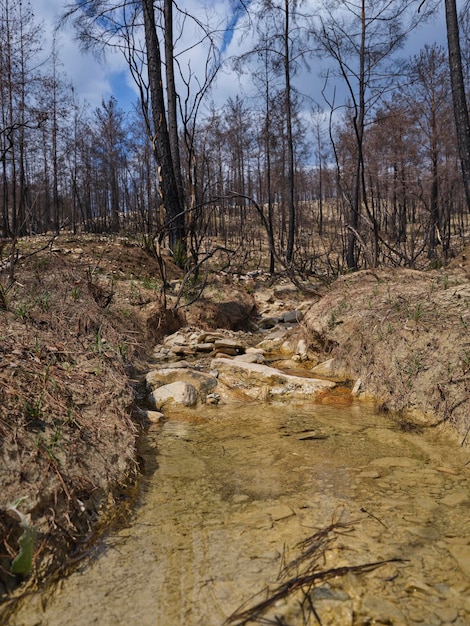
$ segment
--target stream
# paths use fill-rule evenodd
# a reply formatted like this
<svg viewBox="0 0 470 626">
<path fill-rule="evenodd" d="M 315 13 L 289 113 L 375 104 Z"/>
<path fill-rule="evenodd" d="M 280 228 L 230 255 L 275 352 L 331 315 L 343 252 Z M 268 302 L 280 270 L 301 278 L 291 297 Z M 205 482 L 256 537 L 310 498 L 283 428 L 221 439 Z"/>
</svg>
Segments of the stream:
<svg viewBox="0 0 470 626">
<path fill-rule="evenodd" d="M 319 583 L 309 596 L 322 625 L 379 624 L 436 626 L 451 624 L 470 625 L 470 469 L 468 453 L 437 429 L 403 432 L 389 415 L 378 415 L 365 403 L 336 407 L 294 401 L 288 404 L 259 404 L 205 407 L 151 426 L 142 451 L 145 473 L 137 506 L 127 525 L 105 537 L 95 554 L 52 588 L 24 598 L 11 624 L 15 626 L 221 626 L 234 611 L 253 602 L 253 595 L 274 586 L 281 567 L 297 554 L 296 544 L 335 521 L 345 522 L 344 530 L 337 530 L 325 554 L 318 559 L 318 568 L 346 567 L 397 558 L 365 573 L 351 571 Z M 286 598 L 275 603 L 263 624 L 318 624 L 315 617 L 303 618 L 299 602 Z"/>
</svg>

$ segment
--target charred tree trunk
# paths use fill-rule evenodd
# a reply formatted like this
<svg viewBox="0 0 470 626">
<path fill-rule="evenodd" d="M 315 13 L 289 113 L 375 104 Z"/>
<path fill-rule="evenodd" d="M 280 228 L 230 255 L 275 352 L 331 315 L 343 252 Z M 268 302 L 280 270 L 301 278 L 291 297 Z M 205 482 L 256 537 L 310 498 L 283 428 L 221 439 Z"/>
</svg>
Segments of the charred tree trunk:
<svg viewBox="0 0 470 626">
<path fill-rule="evenodd" d="M 175 255 L 180 253 L 185 246 L 184 212 L 180 201 L 172 154 L 167 122 L 163 83 L 161 54 L 155 18 L 153 0 L 142 0 L 147 57 L 148 72 L 154 134 L 152 138 L 153 148 L 160 174 L 160 185 L 162 198 L 169 235 L 169 246 Z"/>
<path fill-rule="evenodd" d="M 451 84 L 456 128 L 457 134 L 459 151 L 466 197 L 467 207 L 470 212 L 470 123 L 464 84 L 457 9 L 455 0 L 445 0 L 446 22 Z"/>
</svg>

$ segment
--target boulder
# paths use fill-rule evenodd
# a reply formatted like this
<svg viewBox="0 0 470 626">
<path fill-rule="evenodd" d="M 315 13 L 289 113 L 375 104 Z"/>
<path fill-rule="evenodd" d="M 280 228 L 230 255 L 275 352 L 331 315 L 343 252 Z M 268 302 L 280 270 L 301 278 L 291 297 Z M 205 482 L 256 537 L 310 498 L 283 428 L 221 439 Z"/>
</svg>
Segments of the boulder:
<svg viewBox="0 0 470 626">
<path fill-rule="evenodd" d="M 212 367 L 218 371 L 219 388 L 221 384 L 228 390 L 234 391 L 248 398 L 264 400 L 290 398 L 313 398 L 322 390 L 335 387 L 335 382 L 288 375 L 268 366 L 256 363 L 251 363 L 235 359 L 216 358 L 212 362 Z"/>
<path fill-rule="evenodd" d="M 244 353 L 245 350 L 244 345 L 237 341 L 229 338 L 225 338 L 221 339 L 216 339 L 213 344 L 215 349 L 220 351 L 221 349 L 228 348 L 233 350 L 239 354 Z"/>
<path fill-rule="evenodd" d="M 265 360 L 264 355 L 261 353 L 245 353 L 247 354 L 243 354 L 236 356 L 235 356 L 234 360 L 237 361 L 241 361 L 251 363 L 263 363 Z"/>
<path fill-rule="evenodd" d="M 301 311 L 297 310 L 290 310 L 292 311 L 287 311 L 283 313 L 282 317 L 282 321 L 287 324 L 296 323 L 300 322 L 301 321 L 303 317 L 303 313 Z"/>
<path fill-rule="evenodd" d="M 187 407 L 193 407 L 197 404 L 198 396 L 197 390 L 190 384 L 181 381 L 177 381 L 166 385 L 161 386 L 151 392 L 149 396 L 149 400 L 154 407 L 159 411 L 168 404 L 178 404 Z"/>
<path fill-rule="evenodd" d="M 147 387 L 150 391 L 154 391 L 162 386 L 177 382 L 183 382 L 194 387 L 199 394 L 202 400 L 217 386 L 217 379 L 212 376 L 189 367 L 168 367 L 153 370 L 147 373 L 146 378 L 146 383 Z"/>
</svg>

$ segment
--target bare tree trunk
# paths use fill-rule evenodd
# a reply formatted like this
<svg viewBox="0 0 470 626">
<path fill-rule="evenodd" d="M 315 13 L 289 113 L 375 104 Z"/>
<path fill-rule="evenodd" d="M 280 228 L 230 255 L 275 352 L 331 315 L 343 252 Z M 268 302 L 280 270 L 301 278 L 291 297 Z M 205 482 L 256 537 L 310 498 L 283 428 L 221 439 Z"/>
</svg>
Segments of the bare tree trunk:
<svg viewBox="0 0 470 626">
<path fill-rule="evenodd" d="M 463 76 L 457 9 L 455 0 L 445 0 L 446 21 L 450 71 L 451 84 L 455 119 L 458 142 L 467 206 L 470 212 L 470 123 L 465 91 Z"/>
<path fill-rule="evenodd" d="M 291 71 L 290 56 L 290 47 L 289 43 L 291 38 L 289 19 L 289 0 L 285 0 L 285 19 L 284 42 L 285 93 L 286 118 L 287 134 L 287 180 L 288 192 L 287 196 L 288 206 L 288 227 L 286 257 L 288 264 L 292 261 L 295 237 L 296 221 L 295 206 L 294 167 L 294 151 L 292 125 L 292 99 L 290 76 Z"/>
<path fill-rule="evenodd" d="M 153 147 L 160 174 L 160 181 L 162 198 L 169 231 L 169 241 L 170 249 L 175 253 L 181 251 L 181 246 L 184 246 L 185 233 L 183 208 L 180 203 L 171 150 L 166 114 L 164 95 L 162 69 L 162 62 L 155 18 L 153 0 L 142 0 L 147 57 L 148 72 L 152 109 L 152 115 L 154 127 Z"/>
<path fill-rule="evenodd" d="M 164 0 L 164 37 L 165 59 L 166 84 L 168 112 L 168 127 L 170 146 L 179 199 L 180 206 L 185 207 L 184 199 L 183 184 L 181 170 L 181 163 L 178 132 L 177 111 L 177 99 L 174 70 L 174 52 L 173 29 L 173 0 Z"/>
</svg>

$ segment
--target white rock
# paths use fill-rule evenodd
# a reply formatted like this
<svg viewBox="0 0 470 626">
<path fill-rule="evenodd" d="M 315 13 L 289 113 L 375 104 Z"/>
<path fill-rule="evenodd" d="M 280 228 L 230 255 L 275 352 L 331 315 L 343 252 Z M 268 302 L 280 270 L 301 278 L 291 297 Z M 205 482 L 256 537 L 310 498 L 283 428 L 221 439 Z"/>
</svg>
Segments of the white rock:
<svg viewBox="0 0 470 626">
<path fill-rule="evenodd" d="M 300 339 L 297 344 L 296 350 L 296 354 L 303 358 L 307 358 L 308 352 L 307 341 L 306 343 L 305 339 Z"/>
<path fill-rule="evenodd" d="M 217 379 L 210 375 L 190 368 L 166 367 L 168 368 L 161 368 L 148 372 L 146 376 L 146 383 L 149 390 L 153 390 L 164 385 L 176 382 L 184 382 L 191 385 L 196 388 L 201 395 L 205 395 L 217 386 Z"/>
<path fill-rule="evenodd" d="M 156 411 L 148 410 L 144 410 L 145 416 L 148 420 L 154 423 L 161 421 L 164 417 L 163 413 Z"/>
<path fill-rule="evenodd" d="M 335 368 L 334 369 L 335 359 L 329 359 L 321 363 L 311 369 L 311 372 L 318 375 L 322 375 L 329 376 L 334 374 Z"/>
<path fill-rule="evenodd" d="M 216 358 L 212 361 L 212 365 L 219 373 L 219 381 L 231 390 L 235 389 L 251 398 L 264 399 L 274 398 L 279 399 L 286 397 L 295 398 L 312 397 L 322 389 L 335 387 L 335 383 L 331 381 L 300 377 L 285 374 L 278 370 L 258 363 L 249 363 L 235 359 Z"/>
<path fill-rule="evenodd" d="M 251 363 L 262 363 L 266 360 L 262 354 L 258 353 L 252 354 L 254 353 L 246 353 L 248 354 L 244 354 L 235 356 L 233 360 L 237 361 L 241 361 Z"/>
<path fill-rule="evenodd" d="M 356 382 L 351 392 L 351 395 L 354 397 L 358 395 L 360 391 L 362 383 L 361 379 L 359 377 Z"/>
<path fill-rule="evenodd" d="M 149 395 L 149 399 L 158 411 L 161 409 L 167 404 L 179 404 L 188 407 L 194 407 L 197 403 L 198 395 L 197 391 L 193 385 L 184 382 L 178 381 L 160 387 L 156 389 Z"/>
<path fill-rule="evenodd" d="M 264 355 L 265 353 L 265 352 L 262 348 L 256 347 L 249 347 L 245 349 L 246 354 L 259 354 Z"/>
</svg>

